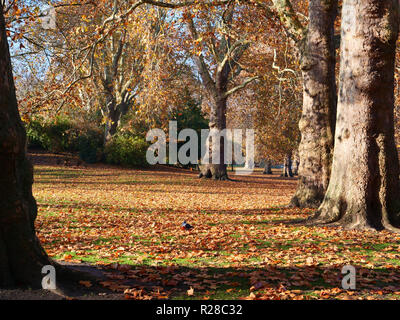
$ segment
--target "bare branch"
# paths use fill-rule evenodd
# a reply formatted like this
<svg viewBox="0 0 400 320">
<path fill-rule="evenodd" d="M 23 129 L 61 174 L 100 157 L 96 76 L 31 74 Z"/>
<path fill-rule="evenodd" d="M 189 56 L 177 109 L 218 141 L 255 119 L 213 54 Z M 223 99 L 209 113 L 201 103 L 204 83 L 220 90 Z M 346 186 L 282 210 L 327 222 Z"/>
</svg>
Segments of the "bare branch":
<svg viewBox="0 0 400 320">
<path fill-rule="evenodd" d="M 196 0 L 192 1 L 185 1 L 174 3 L 162 1 L 150 0 L 143 0 L 144 3 L 152 5 L 161 7 L 174 9 L 186 7 L 200 4 L 202 5 L 213 6 L 217 6 L 224 5 L 232 1 L 230 0 L 222 0 L 204 1 L 200 1 Z"/>
<path fill-rule="evenodd" d="M 241 84 L 233 88 L 225 93 L 225 97 L 227 97 L 246 87 L 247 85 L 256 80 L 260 78 L 259 76 L 255 76 L 247 79 Z"/>
<path fill-rule="evenodd" d="M 215 83 L 212 79 L 202 54 L 200 53 L 199 55 L 195 54 L 193 58 L 198 68 L 203 82 L 207 89 L 215 93 L 216 90 Z M 195 40 L 199 39 L 194 23 L 192 18 L 188 18 L 188 26 L 193 39 Z"/>
</svg>

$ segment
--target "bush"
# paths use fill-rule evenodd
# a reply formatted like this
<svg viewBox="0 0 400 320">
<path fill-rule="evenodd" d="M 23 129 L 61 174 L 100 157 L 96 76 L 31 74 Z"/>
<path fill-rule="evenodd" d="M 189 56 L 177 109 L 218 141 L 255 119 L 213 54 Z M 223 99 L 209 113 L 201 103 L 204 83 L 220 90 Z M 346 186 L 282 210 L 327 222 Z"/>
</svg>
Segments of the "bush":
<svg viewBox="0 0 400 320">
<path fill-rule="evenodd" d="M 59 117 L 52 123 L 48 123 L 38 120 L 33 120 L 28 124 L 26 128 L 27 130 L 28 146 L 34 148 L 40 148 L 54 152 L 66 151 L 70 151 L 70 147 L 76 145 L 70 141 L 68 132 L 73 126 L 69 120 L 64 118 Z"/>
<path fill-rule="evenodd" d="M 79 155 L 82 160 L 88 163 L 94 163 L 99 162 L 103 160 L 103 137 L 102 133 L 98 131 L 93 129 L 89 129 L 78 137 L 78 143 L 77 143 L 79 151 Z"/>
<path fill-rule="evenodd" d="M 58 117 L 54 123 L 49 124 L 45 127 L 46 134 L 48 138 L 45 142 L 46 149 L 52 151 L 57 152 L 66 151 L 70 151 L 70 147 L 72 145 L 74 146 L 73 142 L 70 141 L 68 131 L 72 129 L 73 125 L 71 123 L 69 119 Z"/>
<path fill-rule="evenodd" d="M 114 136 L 112 140 L 108 142 L 105 148 L 105 159 L 107 163 L 112 164 L 122 165 L 130 167 L 144 167 L 148 166 L 146 158 L 146 154 L 149 144 L 143 138 L 136 136 L 137 137 L 123 135 L 117 134 L 119 135 Z"/>
<path fill-rule="evenodd" d="M 44 140 L 46 139 L 45 136 L 45 130 L 40 121 L 36 120 L 32 120 L 31 122 L 27 124 L 26 129 L 27 136 L 28 142 L 28 146 L 31 148 L 36 148 L 45 149 L 45 144 Z"/>
<path fill-rule="evenodd" d="M 146 153 L 149 145 L 143 137 L 120 133 L 114 136 L 112 140 L 103 148 L 104 138 L 104 134 L 102 130 L 96 127 L 91 124 L 74 122 L 66 118 L 59 117 L 53 122 L 46 122 L 38 120 L 32 120 L 27 126 L 28 146 L 32 148 L 40 148 L 54 152 L 78 152 L 81 159 L 88 163 L 95 163 L 105 160 L 107 163 L 132 167 L 143 167 L 148 166 L 146 158 Z"/>
<path fill-rule="evenodd" d="M 89 163 L 93 163 L 101 161 L 103 157 L 103 146 L 104 136 L 103 131 L 90 124 L 86 123 L 71 122 L 69 119 L 59 117 L 53 122 L 46 122 L 38 120 L 33 120 L 27 124 L 26 130 L 27 128 L 28 146 L 31 148 L 39 148 L 53 152 L 79 152 L 79 155 L 82 160 Z"/>
</svg>

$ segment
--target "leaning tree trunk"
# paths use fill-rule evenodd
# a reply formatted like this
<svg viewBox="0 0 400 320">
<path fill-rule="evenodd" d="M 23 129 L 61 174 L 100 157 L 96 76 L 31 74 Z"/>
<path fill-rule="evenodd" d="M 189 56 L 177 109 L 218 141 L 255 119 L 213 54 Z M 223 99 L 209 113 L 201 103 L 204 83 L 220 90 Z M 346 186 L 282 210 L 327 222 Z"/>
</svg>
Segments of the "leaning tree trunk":
<svg viewBox="0 0 400 320">
<path fill-rule="evenodd" d="M 225 140 L 221 135 L 220 139 L 220 143 L 218 152 L 219 154 L 219 164 L 215 163 L 212 158 L 212 152 L 213 144 L 210 140 L 210 164 L 202 164 L 200 167 L 200 178 L 212 178 L 216 180 L 228 180 L 227 167 L 224 150 L 225 148 Z M 211 109 L 209 125 L 210 131 L 216 129 L 221 133 L 226 127 L 226 117 L 227 99 L 223 92 L 215 98 L 215 103 Z"/>
<path fill-rule="evenodd" d="M 340 83 L 340 91 L 332 173 L 326 196 L 320 208 L 319 222 L 335 222 L 349 229 L 393 229 L 392 225 L 399 225 L 400 199 L 399 166 L 394 137 L 394 75 L 396 44 L 398 34 L 399 8 L 398 0 L 345 0 L 343 5 Z"/>
<path fill-rule="evenodd" d="M 3 11 L 0 4 L 0 132 L 0 167 L 2 171 L 0 177 L 0 286 L 24 284 L 36 287 L 40 287 L 42 275 L 42 266 L 52 264 L 40 244 L 35 232 L 34 223 L 37 213 L 36 203 L 32 194 L 33 172 L 32 167 L 26 156 L 26 134 L 19 115 L 11 66 L 9 50 L 7 41 Z"/>
<path fill-rule="evenodd" d="M 291 201 L 291 206 L 302 207 L 318 207 L 321 203 L 328 186 L 333 152 L 336 109 L 335 55 L 334 24 L 337 14 L 338 0 L 309 0 L 309 22 L 308 33 L 305 46 L 301 55 L 301 65 L 304 82 L 303 95 L 303 110 L 299 126 L 302 137 L 299 149 L 300 164 L 299 169 L 299 183 L 295 194 Z"/>
</svg>

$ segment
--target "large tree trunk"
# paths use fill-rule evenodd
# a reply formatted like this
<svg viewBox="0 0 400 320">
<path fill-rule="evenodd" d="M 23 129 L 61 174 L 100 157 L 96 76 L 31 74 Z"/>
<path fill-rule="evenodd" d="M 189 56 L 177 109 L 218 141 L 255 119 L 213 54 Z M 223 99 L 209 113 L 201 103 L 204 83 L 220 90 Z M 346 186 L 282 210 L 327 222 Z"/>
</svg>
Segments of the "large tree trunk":
<svg viewBox="0 0 400 320">
<path fill-rule="evenodd" d="M 212 178 L 216 180 L 228 180 L 227 169 L 227 164 L 226 164 L 224 151 L 225 147 L 225 139 L 221 136 L 220 140 L 219 155 L 219 164 L 215 164 L 212 158 L 212 151 L 213 145 L 211 140 L 210 145 L 210 164 L 204 164 L 199 167 L 201 171 L 199 177 L 202 178 Z M 209 125 L 210 131 L 216 128 L 220 132 L 226 128 L 226 117 L 227 99 L 224 95 L 224 91 L 215 98 L 215 103 L 211 109 Z"/>
<path fill-rule="evenodd" d="M 26 134 L 19 115 L 11 66 L 9 50 L 6 35 L 2 6 L 0 5 L 0 128 L 0 167 L 2 171 L 0 177 L 0 287 L 19 284 L 29 285 L 35 287 L 40 287 L 42 275 L 41 271 L 43 266 L 52 263 L 42 248 L 35 233 L 34 223 L 37 213 L 36 203 L 32 194 L 33 172 L 32 167 L 26 157 Z"/>
<path fill-rule="evenodd" d="M 116 133 L 121 124 L 121 118 L 127 114 L 128 110 L 129 109 L 127 104 L 123 102 L 118 104 L 117 104 L 113 102 L 107 107 L 107 111 L 105 114 L 107 118 L 105 126 L 105 133 L 104 140 L 105 138 L 105 143 L 109 142 Z"/>
<path fill-rule="evenodd" d="M 397 0 L 345 0 L 343 4 L 340 85 L 340 91 L 332 173 L 328 190 L 319 211 L 318 222 L 335 222 L 351 229 L 393 229 L 392 225 L 399 225 L 400 199 L 399 166 L 394 137 L 394 75 L 396 42 L 398 34 L 399 5 Z"/>
<path fill-rule="evenodd" d="M 116 117 L 112 117 L 107 119 L 105 124 L 104 143 L 105 144 L 110 141 L 111 141 L 113 136 L 116 134 L 118 126 L 119 126 L 118 122 L 119 122 Z"/>
<path fill-rule="evenodd" d="M 299 207 L 318 207 L 322 201 L 328 186 L 333 152 L 336 109 L 335 52 L 334 25 L 337 14 L 338 0 L 309 0 L 309 27 L 305 46 L 302 53 L 301 64 L 304 82 L 303 95 L 303 107 L 302 116 L 299 124 L 302 137 L 299 149 L 300 164 L 299 169 L 299 181 L 296 193 L 290 204 Z"/>
</svg>

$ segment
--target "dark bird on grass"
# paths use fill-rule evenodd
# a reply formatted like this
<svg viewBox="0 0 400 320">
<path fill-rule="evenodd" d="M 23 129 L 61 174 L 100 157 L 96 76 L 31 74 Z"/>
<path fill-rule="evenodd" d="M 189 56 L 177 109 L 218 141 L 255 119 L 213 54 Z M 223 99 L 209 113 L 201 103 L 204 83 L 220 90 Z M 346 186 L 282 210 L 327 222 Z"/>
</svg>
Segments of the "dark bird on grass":
<svg viewBox="0 0 400 320">
<path fill-rule="evenodd" d="M 189 224 L 185 221 L 184 221 L 181 226 L 181 229 L 184 230 L 190 230 L 194 228 L 194 227 Z"/>
</svg>

